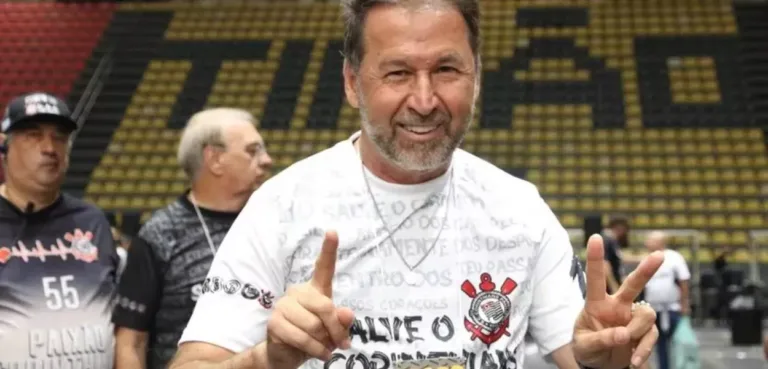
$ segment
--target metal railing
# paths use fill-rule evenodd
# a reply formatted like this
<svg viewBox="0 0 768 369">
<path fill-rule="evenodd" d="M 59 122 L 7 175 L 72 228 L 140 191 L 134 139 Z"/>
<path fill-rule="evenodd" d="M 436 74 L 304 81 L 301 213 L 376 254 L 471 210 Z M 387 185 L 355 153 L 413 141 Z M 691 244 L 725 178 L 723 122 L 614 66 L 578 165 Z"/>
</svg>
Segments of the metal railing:
<svg viewBox="0 0 768 369">
<path fill-rule="evenodd" d="M 79 129 L 74 135 L 76 136 L 82 128 L 103 88 L 107 78 L 111 72 L 113 64 L 113 47 L 109 47 L 100 60 L 80 98 L 72 113 L 72 118 L 77 122 Z"/>
</svg>

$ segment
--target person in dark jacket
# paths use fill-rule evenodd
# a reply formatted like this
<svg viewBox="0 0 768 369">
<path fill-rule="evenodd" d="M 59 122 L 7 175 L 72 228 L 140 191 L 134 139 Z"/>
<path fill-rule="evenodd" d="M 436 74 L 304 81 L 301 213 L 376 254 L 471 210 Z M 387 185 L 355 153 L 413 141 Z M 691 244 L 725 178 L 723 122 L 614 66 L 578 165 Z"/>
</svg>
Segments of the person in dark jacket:
<svg viewBox="0 0 768 369">
<path fill-rule="evenodd" d="M 629 242 L 629 234 L 630 226 L 629 219 L 623 216 L 617 215 L 612 217 L 609 221 L 607 229 L 602 234 L 604 240 L 605 260 L 604 267 L 606 271 L 606 284 L 609 293 L 615 293 L 622 282 L 622 277 L 623 273 L 622 266 L 622 256 L 621 249 L 628 246 Z"/>
<path fill-rule="evenodd" d="M 116 289 L 116 272 L 118 261 L 108 221 L 101 210 L 81 200 L 62 193 L 60 189 L 67 170 L 73 134 L 78 128 L 65 103 L 54 96 L 44 93 L 31 93 L 12 99 L 0 126 L 3 137 L 3 165 L 6 182 L 0 186 L 0 368 L 67 367 L 76 362 L 82 367 L 109 368 L 113 361 L 113 333 L 109 320 Z"/>
</svg>

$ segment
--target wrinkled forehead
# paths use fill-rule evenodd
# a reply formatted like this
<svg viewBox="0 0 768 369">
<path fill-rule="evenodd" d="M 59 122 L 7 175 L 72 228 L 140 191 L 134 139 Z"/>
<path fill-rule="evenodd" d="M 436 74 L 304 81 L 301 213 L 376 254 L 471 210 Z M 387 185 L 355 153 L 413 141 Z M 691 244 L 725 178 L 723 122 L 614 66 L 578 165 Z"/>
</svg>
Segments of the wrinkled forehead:
<svg viewBox="0 0 768 369">
<path fill-rule="evenodd" d="M 461 14 L 455 8 L 448 6 L 433 6 L 429 5 L 417 6 L 381 5 L 370 10 L 364 26 L 363 35 L 363 41 L 366 49 L 365 58 L 369 58 L 376 63 L 382 59 L 401 58 L 408 58 L 414 61 L 428 61 L 435 62 L 440 58 L 448 56 L 471 58 L 472 54 L 469 38 L 469 31 Z"/>
</svg>

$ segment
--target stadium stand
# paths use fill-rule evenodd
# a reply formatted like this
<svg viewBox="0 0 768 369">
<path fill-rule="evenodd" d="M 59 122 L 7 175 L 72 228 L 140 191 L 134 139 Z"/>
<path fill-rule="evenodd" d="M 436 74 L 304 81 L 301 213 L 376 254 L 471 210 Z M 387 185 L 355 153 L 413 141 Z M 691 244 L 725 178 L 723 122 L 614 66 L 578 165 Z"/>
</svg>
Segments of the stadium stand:
<svg viewBox="0 0 768 369">
<path fill-rule="evenodd" d="M 73 88 L 82 73 L 87 73 L 86 64 L 110 19 L 114 6 L 109 4 L 67 4 L 45 3 L 0 3 L 0 50 L 2 54 L 0 61 L 0 110 L 5 110 L 4 105 L 14 96 L 33 90 L 42 90 L 64 97 L 74 96 L 69 102 L 76 102 L 82 91 Z"/>
<path fill-rule="evenodd" d="M 546 2 L 483 0 L 484 86 L 474 126 L 463 147 L 536 184 L 567 228 L 581 228 L 585 216 L 629 213 L 636 228 L 693 229 L 702 231 L 701 244 L 743 246 L 749 242 L 750 231 L 768 228 L 768 156 L 766 152 L 768 123 L 768 35 L 766 5 L 736 5 L 724 0 L 679 0 L 660 2 L 571 0 Z M 2 49 L 16 50 L 17 58 L 2 58 L 0 72 L 15 82 L 0 87 L 3 100 L 32 86 L 66 95 L 82 68 L 72 96 L 88 81 L 90 71 L 109 51 L 113 59 L 111 72 L 76 143 L 66 189 L 118 214 L 118 222 L 137 222 L 184 190 L 184 178 L 175 163 L 175 147 L 183 122 L 199 108 L 226 105 L 247 108 L 257 116 L 278 170 L 347 136 L 358 128 L 357 115 L 344 101 L 341 73 L 341 30 L 337 5 L 326 3 L 301 4 L 283 1 L 273 4 L 243 3 L 232 5 L 123 3 L 116 8 L 88 5 L 6 4 L 0 18 L 1 34 L 19 35 L 1 40 Z M 65 48 L 60 41 L 38 41 L 40 50 L 21 49 L 25 33 L 51 32 L 75 46 Z M 33 17 L 62 19 L 33 28 L 25 27 Z M 48 18 L 24 9 L 52 9 Z M 736 259 L 747 259 L 747 253 L 736 253 Z M 54 65 L 65 72 L 48 73 Z M 709 259 L 713 256 L 703 252 L 698 258 Z M 768 262 L 768 250 L 761 257 Z"/>
</svg>

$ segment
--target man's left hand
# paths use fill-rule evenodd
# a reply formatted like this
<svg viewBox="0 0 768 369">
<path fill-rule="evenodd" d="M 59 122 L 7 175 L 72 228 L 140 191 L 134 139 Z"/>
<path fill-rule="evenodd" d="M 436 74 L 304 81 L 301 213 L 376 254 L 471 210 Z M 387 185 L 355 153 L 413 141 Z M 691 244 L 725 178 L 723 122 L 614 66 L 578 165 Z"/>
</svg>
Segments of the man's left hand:
<svg viewBox="0 0 768 369">
<path fill-rule="evenodd" d="M 659 334 L 655 325 L 656 313 L 646 304 L 632 304 L 661 265 L 664 259 L 663 253 L 655 252 L 646 257 L 627 278 L 614 295 L 608 295 L 606 291 L 606 278 L 603 266 L 604 249 L 602 238 L 598 235 L 594 235 L 588 240 L 586 271 L 587 289 L 585 306 L 577 319 L 574 329 L 573 349 L 576 360 L 581 364 L 590 368 L 609 369 L 623 369 L 631 365 L 637 367 L 644 363 L 648 358 Z"/>
</svg>

